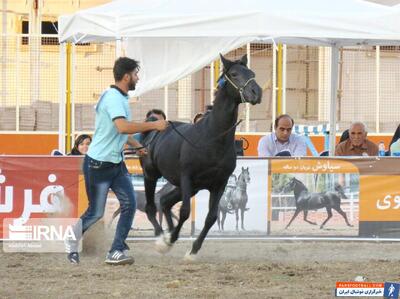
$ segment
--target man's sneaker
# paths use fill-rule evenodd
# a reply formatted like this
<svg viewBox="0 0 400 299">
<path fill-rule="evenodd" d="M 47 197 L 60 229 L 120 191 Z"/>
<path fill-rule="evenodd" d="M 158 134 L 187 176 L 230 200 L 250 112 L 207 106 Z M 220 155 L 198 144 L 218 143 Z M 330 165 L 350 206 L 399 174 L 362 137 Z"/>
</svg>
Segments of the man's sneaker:
<svg viewBox="0 0 400 299">
<path fill-rule="evenodd" d="M 79 255 L 77 251 L 78 251 L 78 244 L 79 244 L 76 240 L 66 239 L 64 241 L 65 247 L 65 251 L 68 253 L 67 258 L 72 264 L 79 264 Z"/>
<path fill-rule="evenodd" d="M 79 264 L 79 254 L 76 252 L 71 252 L 73 253 L 69 253 L 67 257 L 67 259 L 71 262 L 69 263 L 75 264 Z"/>
<path fill-rule="evenodd" d="M 69 253 L 78 252 L 79 246 L 79 242 L 76 240 L 70 239 L 68 238 L 64 240 L 65 250 L 65 252 Z"/>
<path fill-rule="evenodd" d="M 114 250 L 110 252 L 109 252 L 106 258 L 105 263 L 112 265 L 118 265 L 133 264 L 134 262 L 134 258 L 126 255 L 122 251 L 118 250 Z"/>
</svg>

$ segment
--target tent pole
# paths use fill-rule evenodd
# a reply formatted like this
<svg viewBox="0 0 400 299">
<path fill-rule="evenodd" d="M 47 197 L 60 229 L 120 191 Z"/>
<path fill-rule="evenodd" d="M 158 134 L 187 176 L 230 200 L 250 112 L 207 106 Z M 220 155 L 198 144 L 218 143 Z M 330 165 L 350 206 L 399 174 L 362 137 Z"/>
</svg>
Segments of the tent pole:
<svg viewBox="0 0 400 299">
<path fill-rule="evenodd" d="M 58 149 L 64 151 L 65 149 L 65 129 L 66 101 L 66 47 L 66 43 L 61 43 L 59 48 L 60 54 L 60 67 L 59 90 L 59 116 L 58 139 Z"/>
<path fill-rule="evenodd" d="M 273 43 L 272 56 L 272 123 L 271 121 L 272 126 L 270 127 L 272 127 L 271 131 L 273 131 L 273 124 L 276 117 L 276 66 L 277 68 L 276 59 L 276 54 L 277 48 L 275 43 Z"/>
<path fill-rule="evenodd" d="M 380 46 L 376 46 L 376 54 L 375 52 L 376 58 L 376 104 L 376 133 L 380 133 Z"/>
<path fill-rule="evenodd" d="M 164 85 L 164 111 L 167 118 L 168 120 L 169 118 L 169 114 L 168 110 L 169 102 L 169 89 L 167 84 L 165 87 Z"/>
<path fill-rule="evenodd" d="M 286 106 L 286 82 L 287 58 L 287 45 L 285 44 L 283 45 L 282 58 L 282 113 L 285 114 L 287 113 Z"/>
<path fill-rule="evenodd" d="M 282 68 L 283 48 L 281 43 L 278 44 L 277 72 L 277 84 L 278 82 L 277 91 L 278 89 L 277 96 L 277 113 L 278 115 L 282 114 Z"/>
<path fill-rule="evenodd" d="M 336 141 L 336 119 L 337 113 L 336 108 L 338 76 L 339 49 L 336 44 L 331 46 L 331 85 L 330 105 L 329 138 L 329 155 L 334 156 Z"/>
<path fill-rule="evenodd" d="M 66 136 L 65 153 L 71 152 L 72 144 L 71 120 L 71 80 L 72 64 L 72 47 L 71 43 L 68 42 L 66 45 Z"/>
<path fill-rule="evenodd" d="M 245 105 L 246 116 L 245 123 L 245 131 L 248 132 L 250 131 L 250 105 L 251 104 L 247 103 Z M 246 51 L 248 60 L 247 63 L 247 67 L 250 68 L 251 68 L 251 44 L 249 43 L 247 43 Z"/>
<path fill-rule="evenodd" d="M 213 104 L 214 88 L 214 62 L 215 61 L 211 62 L 210 67 L 210 104 Z M 204 107 L 201 108 L 204 109 Z"/>
</svg>

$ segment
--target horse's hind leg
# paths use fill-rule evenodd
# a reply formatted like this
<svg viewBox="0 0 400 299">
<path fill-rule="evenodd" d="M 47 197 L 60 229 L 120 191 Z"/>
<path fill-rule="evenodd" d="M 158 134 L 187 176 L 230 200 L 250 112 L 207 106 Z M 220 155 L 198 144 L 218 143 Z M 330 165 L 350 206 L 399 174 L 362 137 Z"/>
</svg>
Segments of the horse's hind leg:
<svg viewBox="0 0 400 299">
<path fill-rule="evenodd" d="M 303 211 L 304 215 L 304 221 L 305 221 L 313 225 L 317 225 L 317 223 L 315 222 L 310 221 L 307 219 L 308 211 L 306 210 Z"/>
<path fill-rule="evenodd" d="M 218 208 L 217 217 L 217 222 L 219 231 L 221 231 L 221 222 L 220 215 L 222 212 L 220 208 Z"/>
<path fill-rule="evenodd" d="M 224 223 L 226 219 L 226 215 L 227 215 L 226 211 L 222 211 L 222 216 L 221 227 L 223 232 L 224 230 Z"/>
<path fill-rule="evenodd" d="M 211 191 L 210 194 L 209 210 L 207 215 L 206 217 L 205 224 L 200 234 L 193 244 L 192 249 L 190 253 L 190 256 L 197 254 L 197 253 L 201 247 L 204 240 L 210 228 L 213 226 L 217 219 L 217 217 L 219 201 L 223 193 L 224 190 L 225 184 L 223 188 L 222 188 L 218 191 Z"/>
<path fill-rule="evenodd" d="M 332 212 L 330 207 L 328 207 L 326 208 L 328 215 L 328 216 L 326 220 L 321 224 L 320 229 L 323 229 L 324 226 L 327 222 L 332 216 Z"/>
<path fill-rule="evenodd" d="M 354 226 L 350 224 L 347 217 L 346 213 L 340 208 L 340 206 L 338 207 L 333 207 L 333 209 L 334 209 L 344 218 L 346 223 L 349 227 L 353 227 Z"/>
<path fill-rule="evenodd" d="M 144 182 L 145 186 L 146 200 L 146 206 L 145 210 L 148 218 L 149 220 L 152 224 L 154 228 L 156 237 L 162 233 L 162 229 L 156 218 L 157 208 L 154 201 L 156 184 L 156 180 L 150 180 L 145 178 Z"/>
<path fill-rule="evenodd" d="M 296 209 L 294 214 L 289 222 L 285 228 L 286 229 L 290 226 L 293 221 L 301 211 L 300 209 Z"/>
</svg>

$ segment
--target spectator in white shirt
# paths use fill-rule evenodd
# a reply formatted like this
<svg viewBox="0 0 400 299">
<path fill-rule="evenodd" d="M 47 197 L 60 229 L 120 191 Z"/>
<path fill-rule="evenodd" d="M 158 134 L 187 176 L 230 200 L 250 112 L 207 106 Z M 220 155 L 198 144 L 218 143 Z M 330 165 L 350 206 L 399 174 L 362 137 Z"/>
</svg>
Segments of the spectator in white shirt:
<svg viewBox="0 0 400 299">
<path fill-rule="evenodd" d="M 307 156 L 307 150 L 306 143 L 304 137 L 292 133 L 292 129 L 294 125 L 294 120 L 290 116 L 286 114 L 282 114 L 275 119 L 274 126 L 274 132 L 261 138 L 258 144 L 258 157 L 285 156 Z"/>
</svg>

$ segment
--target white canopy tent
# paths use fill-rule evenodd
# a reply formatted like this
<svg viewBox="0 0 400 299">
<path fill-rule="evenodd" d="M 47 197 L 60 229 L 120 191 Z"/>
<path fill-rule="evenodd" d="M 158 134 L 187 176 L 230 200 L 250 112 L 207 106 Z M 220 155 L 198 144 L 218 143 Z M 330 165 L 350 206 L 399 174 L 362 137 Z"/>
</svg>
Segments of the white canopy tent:
<svg viewBox="0 0 400 299">
<path fill-rule="evenodd" d="M 205 0 L 201 1 L 185 0 L 119 0 L 69 15 L 59 17 L 59 42 L 102 42 L 116 40 L 126 40 L 126 55 L 139 60 L 143 66 L 141 78 L 134 95 L 140 95 L 147 91 L 161 87 L 185 77 L 206 65 L 218 57 L 218 53 L 226 53 L 249 42 L 280 42 L 289 44 L 332 46 L 331 65 L 330 144 L 333 152 L 335 142 L 336 128 L 336 105 L 338 58 L 338 50 L 341 46 L 360 45 L 400 45 L 400 7 L 388 7 L 359 0 L 305 0 L 301 1 L 291 0 L 238 0 L 234 2 L 226 0 L 215 1 Z"/>
</svg>

